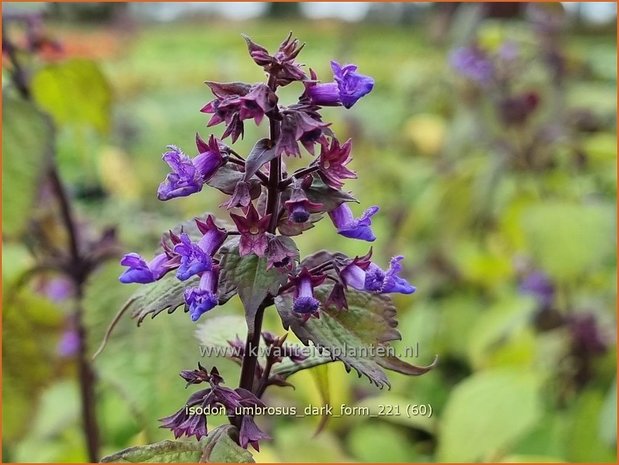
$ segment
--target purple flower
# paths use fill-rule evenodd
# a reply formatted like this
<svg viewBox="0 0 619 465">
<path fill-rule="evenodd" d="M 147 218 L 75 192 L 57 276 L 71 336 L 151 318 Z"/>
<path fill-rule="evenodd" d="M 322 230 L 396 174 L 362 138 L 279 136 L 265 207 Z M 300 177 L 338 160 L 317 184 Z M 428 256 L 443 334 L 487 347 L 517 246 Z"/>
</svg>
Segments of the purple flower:
<svg viewBox="0 0 619 465">
<path fill-rule="evenodd" d="M 339 234 L 345 237 L 373 242 L 376 238 L 371 228 L 371 217 L 379 211 L 379 206 L 373 206 L 365 210 L 360 218 L 355 219 L 351 210 L 347 204 L 343 203 L 339 206 L 330 212 L 329 215 Z"/>
<path fill-rule="evenodd" d="M 44 280 L 38 287 L 38 292 L 45 296 L 54 302 L 60 302 L 71 297 L 74 292 L 74 287 L 72 283 L 69 279 L 62 277 L 54 277 L 48 280 Z"/>
<path fill-rule="evenodd" d="M 357 257 L 354 259 L 340 271 L 340 276 L 344 284 L 359 290 L 377 293 L 397 293 L 410 294 L 415 292 L 416 288 L 399 276 L 402 268 L 399 262 L 403 259 L 402 255 L 391 258 L 389 270 L 385 271 L 369 260 L 369 255 L 363 257 Z"/>
<path fill-rule="evenodd" d="M 125 283 L 139 283 L 144 284 L 153 282 L 159 280 L 169 271 L 173 268 L 170 264 L 170 258 L 164 253 L 155 256 L 153 260 L 148 263 L 137 253 L 130 253 L 125 255 L 120 261 L 120 265 L 128 267 L 119 278 L 120 282 Z"/>
<path fill-rule="evenodd" d="M 186 233 L 180 234 L 180 242 L 174 246 L 174 253 L 180 256 L 180 265 L 177 271 L 177 279 L 184 281 L 196 274 L 212 269 L 213 264 L 212 257 L 224 241 L 227 235 L 226 231 L 216 226 L 212 215 L 208 215 L 206 222 L 196 219 L 196 223 L 203 236 L 197 243 L 193 243 Z"/>
<path fill-rule="evenodd" d="M 217 265 L 213 265 L 211 269 L 202 272 L 198 288 L 190 288 L 186 289 L 184 294 L 185 302 L 188 308 L 191 319 L 195 322 L 205 313 L 215 307 L 218 303 L 217 289 L 218 283 L 219 270 Z"/>
<path fill-rule="evenodd" d="M 240 431 L 239 434 L 239 440 L 241 447 L 246 448 L 250 445 L 257 451 L 259 451 L 259 440 L 271 439 L 269 436 L 260 430 L 254 421 L 253 417 L 247 415 L 242 418 Z"/>
<path fill-rule="evenodd" d="M 169 150 L 163 154 L 163 159 L 170 167 L 172 171 L 160 185 L 158 191 L 158 196 L 159 200 L 168 200 L 173 198 L 187 196 L 200 191 L 203 185 L 217 170 L 225 161 L 220 151 L 218 143 L 212 135 L 207 145 L 208 149 L 198 155 L 192 160 L 178 148 L 174 146 L 168 146 Z M 203 143 L 197 141 L 200 147 Z"/>
<path fill-rule="evenodd" d="M 473 46 L 463 47 L 458 48 L 452 52 L 449 58 L 450 63 L 453 68 L 465 77 L 481 84 L 486 84 L 492 79 L 494 72 L 494 67 L 488 56 L 481 50 L 477 47 Z"/>
<path fill-rule="evenodd" d="M 326 275 L 312 276 L 306 267 L 304 267 L 300 273 L 290 281 L 295 285 L 295 296 L 293 302 L 293 311 L 309 316 L 317 311 L 321 303 L 314 297 L 313 292 L 314 287 L 323 283 L 326 278 Z"/>
<path fill-rule="evenodd" d="M 305 193 L 304 188 L 305 186 L 310 187 L 312 180 L 311 176 L 306 176 L 307 181 L 303 180 L 303 181 L 296 180 L 291 193 L 290 199 L 286 201 L 284 205 L 291 221 L 295 223 L 304 223 L 309 220 L 311 213 L 316 213 L 321 211 L 323 206 L 322 204 L 310 201 Z"/>
<path fill-rule="evenodd" d="M 371 92 L 374 86 L 374 79 L 356 72 L 358 66 L 351 64 L 342 66 L 335 61 L 331 61 L 331 66 L 333 73 L 335 82 L 327 83 L 319 83 L 308 86 L 308 94 L 313 103 L 317 105 L 328 106 L 336 106 L 341 104 L 348 109 L 352 107 L 359 99 Z"/>
<path fill-rule="evenodd" d="M 78 332 L 75 329 L 72 328 L 65 330 L 60 341 L 59 342 L 57 348 L 57 352 L 59 356 L 64 357 L 71 357 L 77 354 L 80 345 L 79 336 Z"/>
<path fill-rule="evenodd" d="M 292 264 L 294 259 L 298 256 L 298 250 L 294 246 L 294 242 L 290 241 L 285 241 L 283 237 L 279 236 L 272 236 L 268 238 L 268 245 L 266 250 L 267 264 L 267 270 L 274 267 L 278 268 L 288 266 Z"/>
<path fill-rule="evenodd" d="M 548 307 L 553 304 L 555 293 L 555 288 L 549 276 L 543 272 L 539 271 L 533 271 L 525 276 L 520 283 L 519 287 L 519 291 L 524 294 L 533 296 L 542 307 Z"/>
<path fill-rule="evenodd" d="M 245 256 L 254 253 L 260 257 L 264 256 L 268 245 L 266 232 L 271 218 L 270 214 L 260 218 L 258 213 L 253 204 L 250 204 L 245 217 L 234 214 L 230 214 L 238 229 L 240 234 L 239 249 L 240 256 Z"/>
<path fill-rule="evenodd" d="M 330 146 L 326 140 L 321 143 L 321 151 L 319 159 L 319 164 L 320 168 L 319 173 L 326 184 L 336 189 L 340 189 L 345 184 L 341 181 L 345 179 L 353 179 L 357 177 L 355 172 L 354 172 L 345 167 L 352 160 L 351 151 L 352 145 L 350 139 L 341 145 L 337 139 L 332 138 Z"/>
</svg>

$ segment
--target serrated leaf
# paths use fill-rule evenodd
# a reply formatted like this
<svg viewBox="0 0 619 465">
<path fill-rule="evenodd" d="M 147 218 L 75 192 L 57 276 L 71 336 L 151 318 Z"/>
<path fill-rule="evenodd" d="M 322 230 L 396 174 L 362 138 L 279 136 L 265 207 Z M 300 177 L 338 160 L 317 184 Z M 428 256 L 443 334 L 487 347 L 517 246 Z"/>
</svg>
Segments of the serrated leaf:
<svg viewBox="0 0 619 465">
<path fill-rule="evenodd" d="M 279 289 L 287 280 L 287 273 L 277 268 L 266 269 L 267 261 L 265 257 L 260 258 L 255 255 L 240 257 L 237 247 L 233 247 L 222 257 L 220 279 L 229 286 L 235 286 L 245 309 L 245 314 L 249 332 L 253 332 L 255 315 L 259 307 L 267 297 L 276 295 Z"/>
<path fill-rule="evenodd" d="M 21 99 L 5 95 L 3 99 L 2 180 L 2 194 L 4 199 L 2 211 L 3 235 L 14 236 L 21 234 L 29 219 L 29 213 L 34 203 L 41 178 L 53 153 L 53 131 L 47 118 L 31 103 Z"/>
<path fill-rule="evenodd" d="M 319 175 L 313 173 L 313 181 L 311 186 L 307 189 L 305 191 L 310 201 L 322 204 L 325 211 L 330 211 L 336 208 L 344 202 L 358 202 L 352 195 L 343 191 L 332 188 L 323 182 Z"/>
<path fill-rule="evenodd" d="M 272 370 L 272 375 L 279 375 L 286 378 L 300 371 L 312 368 L 335 361 L 331 358 L 314 354 L 299 362 L 294 362 L 289 359 L 284 359 L 282 362 L 275 365 Z"/>
<path fill-rule="evenodd" d="M 235 426 L 225 425 L 212 430 L 207 437 L 199 441 L 179 441 L 167 440 L 143 446 L 131 447 L 112 455 L 103 458 L 100 462 L 107 463 L 202 463 L 206 462 L 217 463 L 254 463 L 250 452 L 242 448 L 233 440 L 232 436 L 237 434 Z"/>
<path fill-rule="evenodd" d="M 148 315 L 154 318 L 166 309 L 169 314 L 173 312 L 179 307 L 184 304 L 184 292 L 186 288 L 194 286 L 198 282 L 199 278 L 195 276 L 185 281 L 179 281 L 172 272 L 157 282 L 141 286 L 125 304 L 125 310 L 130 312 L 132 318 L 136 319 L 139 326 Z"/>
<path fill-rule="evenodd" d="M 33 98 L 41 107 L 52 116 L 57 124 L 89 124 L 101 132 L 105 132 L 109 129 L 111 104 L 111 87 L 99 67 L 94 61 L 82 59 L 72 59 L 57 63 L 51 64 L 43 68 L 34 75 L 31 83 Z"/>
<path fill-rule="evenodd" d="M 331 285 L 318 287 L 315 291 L 315 296 L 323 303 L 319 318 L 306 321 L 292 310 L 292 297 L 288 294 L 276 298 L 275 303 L 286 329 L 290 328 L 301 341 L 307 345 L 311 343 L 320 348 L 325 349 L 337 359 L 343 362 L 347 370 L 353 368 L 361 375 L 367 376 L 369 380 L 378 386 L 390 385 L 383 368 L 410 375 L 420 375 L 430 370 L 434 365 L 423 367 L 416 367 L 391 356 L 380 356 L 380 349 L 385 355 L 390 355 L 389 342 L 401 339 L 397 329 L 396 310 L 390 298 L 385 295 L 378 295 L 351 290 L 347 291 L 348 310 L 341 311 L 334 308 L 325 306 L 325 302 L 332 289 Z"/>
<path fill-rule="evenodd" d="M 246 160 L 245 173 L 244 180 L 247 181 L 259 170 L 261 166 L 277 157 L 277 153 L 274 147 L 271 147 L 271 141 L 267 138 L 263 138 L 256 143 L 249 154 Z"/>
</svg>

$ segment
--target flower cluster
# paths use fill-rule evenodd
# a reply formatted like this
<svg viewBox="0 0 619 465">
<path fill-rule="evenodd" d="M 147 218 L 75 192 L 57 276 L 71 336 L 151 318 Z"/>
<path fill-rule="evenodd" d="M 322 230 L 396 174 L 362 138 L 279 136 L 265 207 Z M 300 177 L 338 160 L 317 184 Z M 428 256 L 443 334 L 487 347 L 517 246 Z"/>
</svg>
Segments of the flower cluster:
<svg viewBox="0 0 619 465">
<path fill-rule="evenodd" d="M 221 139 L 212 134 L 207 141 L 196 135 L 197 154 L 190 158 L 178 147 L 170 145 L 162 157 L 172 170 L 158 188 L 158 199 L 165 201 L 198 193 L 207 185 L 229 196 L 221 205 L 229 214 L 229 227 L 218 226 L 213 215 L 195 219 L 196 228 L 169 231 L 161 240 L 161 251 L 150 261 L 135 253 L 126 254 L 120 262 L 126 269 L 119 279 L 124 283 L 152 283 L 174 270 L 178 280 L 188 282 L 184 295 L 185 307 L 194 321 L 226 299 L 221 289 L 231 289 L 224 270 L 226 254 L 236 254 L 240 260 L 255 256 L 264 258 L 264 273 L 277 271 L 284 281 L 276 293 L 268 295 L 271 303 L 276 295 L 293 293 L 293 310 L 301 321 L 318 316 L 321 308 L 332 306 L 338 309 L 347 309 L 346 293 L 354 290 L 372 293 L 412 293 L 416 289 L 400 276 L 402 256 L 394 257 L 386 271 L 371 261 L 371 251 L 365 257 L 341 258 L 313 267 L 302 264 L 293 237 L 313 227 L 314 223 L 328 216 L 334 225 L 334 232 L 347 238 L 370 242 L 376 240 L 371 221 L 380 208 L 372 205 L 357 217 L 348 203 L 356 199 L 342 189 L 346 180 L 357 177 L 348 166 L 353 158 L 351 140 L 340 141 L 320 115 L 323 106 L 350 108 L 373 89 L 374 79 L 359 73 L 356 65 L 331 62 L 332 78 L 322 83 L 312 69 L 307 74 L 297 58 L 303 46 L 289 35 L 274 54 L 246 37 L 250 57 L 267 73 L 266 83 L 206 83 L 214 97 L 200 110 L 210 116 L 206 126 L 224 125 Z M 187 406 L 219 404 L 229 407 L 258 400 L 241 392 L 223 388 L 218 373 L 200 368 L 195 371 L 181 373 L 189 384 L 210 383 L 211 387 L 191 395 Z M 282 339 L 263 332 L 263 339 L 269 351 L 265 366 L 256 365 L 253 379 L 245 382 L 259 398 L 268 384 L 286 385 L 285 380 L 269 376 L 270 367 L 286 358 L 296 363 L 304 358 Z M 269 124 L 269 137 L 258 141 L 247 157 L 243 157 L 223 141 L 229 137 L 232 143 L 244 136 L 244 125 L 249 119 L 258 125 L 267 118 Z M 183 435 L 200 437 L 206 435 L 206 420 L 188 416 L 183 409 L 163 420 L 163 426 L 172 429 L 177 437 Z M 256 444 L 263 436 L 251 417 L 244 416 L 240 425 L 240 445 Z M 286 105 L 279 100 L 277 89 L 293 82 L 301 82 L 304 90 L 296 102 Z M 288 173 L 284 161 L 287 156 L 301 157 L 303 148 L 313 157 L 305 168 Z M 320 286 L 332 286 L 329 299 L 322 303 L 313 292 Z M 235 340 L 240 359 L 246 356 L 244 343 Z"/>
<path fill-rule="evenodd" d="M 221 385 L 224 381 L 215 367 L 209 372 L 199 363 L 198 369 L 182 371 L 180 375 L 189 385 L 207 383 L 211 386 L 196 392 L 190 396 L 183 407 L 173 414 L 161 419 L 161 427 L 172 430 L 176 439 L 184 435 L 188 437 L 195 436 L 198 440 L 207 435 L 207 412 L 215 410 L 219 407 L 223 408 L 228 416 L 235 417 L 241 408 L 249 408 L 264 407 L 263 403 L 252 393 L 242 388 L 232 389 Z M 259 451 L 259 440 L 270 438 L 258 428 L 251 416 L 246 415 L 240 420 L 239 441 L 245 449 L 249 444 Z"/>
</svg>

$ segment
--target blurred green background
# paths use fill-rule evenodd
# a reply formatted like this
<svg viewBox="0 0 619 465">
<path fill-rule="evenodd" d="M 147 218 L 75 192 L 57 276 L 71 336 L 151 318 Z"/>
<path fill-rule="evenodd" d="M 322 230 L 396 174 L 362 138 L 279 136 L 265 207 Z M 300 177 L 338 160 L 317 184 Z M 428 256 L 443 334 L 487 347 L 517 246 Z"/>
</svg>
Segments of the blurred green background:
<svg viewBox="0 0 619 465">
<path fill-rule="evenodd" d="M 205 211 L 216 212 L 224 196 L 213 190 L 172 202 L 160 203 L 154 193 L 168 169 L 159 157 L 169 143 L 191 152 L 196 131 L 206 138 L 210 133 L 199 109 L 212 97 L 203 81 L 261 81 L 264 73 L 249 59 L 241 32 L 272 51 L 290 30 L 306 44 L 300 59 L 327 80 L 330 59 L 358 64 L 361 72 L 376 78 L 375 90 L 351 110 L 325 109 L 324 116 L 341 140 L 353 137 L 353 167 L 359 178 L 346 184 L 364 206 L 377 204 L 375 256 L 382 265 L 395 253 L 405 255 L 405 276 L 418 287 L 414 296 L 396 296 L 402 348 L 419 345 L 419 353 L 407 361 L 426 365 L 438 354 L 438 367 L 417 379 L 389 372 L 392 390 L 378 390 L 337 363 L 329 364 L 327 389 L 310 370 L 290 378 L 296 389 L 272 387 L 265 399 L 271 405 L 341 404 L 369 406 L 431 404 L 433 416 L 347 417 L 330 419 L 322 432 L 313 438 L 320 418 L 271 417 L 258 420 L 274 440 L 262 443 L 256 461 L 370 461 L 374 462 L 527 461 L 616 462 L 616 36 L 613 6 L 577 5 L 342 5 L 299 5 L 42 4 L 16 8 L 4 2 L 4 11 L 43 12 L 45 32 L 62 48 L 46 47 L 28 62 L 38 104 L 51 112 L 57 128 L 56 161 L 76 203 L 79 219 L 94 226 L 117 225 L 122 249 L 151 255 L 164 231 Z M 35 261 L 32 251 L 42 235 L 53 235 L 56 227 L 41 193 L 31 212 L 17 205 L 37 187 L 36 179 L 8 186 L 4 159 L 3 209 L 21 209 L 12 217 L 3 216 L 3 461 L 85 461 L 73 357 L 57 348 L 70 323 L 71 300 L 49 292 L 55 276 L 44 276 L 16 289 L 24 273 Z M 96 359 L 98 412 L 105 455 L 129 446 L 171 438 L 170 431 L 158 429 L 157 419 L 179 409 L 188 395 L 177 372 L 193 367 L 200 358 L 195 326 L 183 312 L 147 319 L 139 329 L 128 317 L 121 320 L 104 352 Z M 114 259 L 92 277 L 86 287 L 85 305 L 91 353 L 96 349 L 111 319 L 135 288 L 117 283 L 121 268 Z M 505 43 L 516 44 L 521 67 L 505 72 L 509 90 L 479 86 L 449 65 L 453 49 L 474 43 L 492 57 Z M 302 255 L 324 248 L 353 255 L 366 253 L 366 245 L 337 236 L 328 220 L 298 239 Z M 506 98 L 524 91 L 536 93 L 540 104 L 521 125 L 504 121 L 500 108 Z M 202 360 L 206 366 L 216 363 L 229 385 L 235 385 L 239 367 L 227 360 Z M 247 126 L 246 136 L 234 148 L 245 154 L 267 128 Z M 243 314 L 237 298 L 204 317 L 207 332 L 210 316 Z M 10 224 L 20 213 L 32 225 L 17 235 Z M 274 311 L 265 316 L 268 330 L 284 332 Z M 554 292 L 531 291 L 534 279 L 543 280 Z M 291 103 L 302 90 L 292 84 L 283 91 Z M 3 66 L 3 93 L 14 92 Z M 20 41 L 24 31 L 4 27 Z M 30 160 L 24 155 L 21 169 L 28 172 Z M 3 112 L 3 129 L 12 115 Z M 35 142 L 40 133 L 28 131 Z"/>
</svg>

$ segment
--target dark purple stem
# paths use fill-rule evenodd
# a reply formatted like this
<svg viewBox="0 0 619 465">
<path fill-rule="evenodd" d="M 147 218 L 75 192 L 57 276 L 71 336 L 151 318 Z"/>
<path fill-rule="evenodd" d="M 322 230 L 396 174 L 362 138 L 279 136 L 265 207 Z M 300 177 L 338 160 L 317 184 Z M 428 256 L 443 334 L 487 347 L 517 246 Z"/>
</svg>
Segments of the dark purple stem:
<svg viewBox="0 0 619 465">
<path fill-rule="evenodd" d="M 284 180 L 279 183 L 279 189 L 283 189 L 292 183 L 294 178 L 301 178 L 316 171 L 321 168 L 317 165 L 312 165 L 305 168 L 301 169 L 297 171 L 291 176 Z"/>
<path fill-rule="evenodd" d="M 248 390 L 254 393 L 254 384 L 257 362 L 257 352 L 260 342 L 260 337 L 263 317 L 265 308 L 272 303 L 272 299 L 268 296 L 257 310 L 252 331 L 248 332 L 245 348 L 245 355 L 243 359 L 240 380 L 240 387 Z M 277 157 L 270 162 L 270 166 L 267 190 L 267 209 L 266 214 L 272 214 L 268 230 L 269 233 L 274 234 L 276 229 L 279 215 L 279 185 L 281 178 L 281 157 Z M 279 123 L 273 116 L 269 116 L 270 130 L 270 140 L 271 146 L 275 145 L 279 138 L 279 132 L 280 128 Z M 274 77 L 270 76 L 268 84 L 271 89 L 275 92 L 277 86 Z"/>
</svg>

